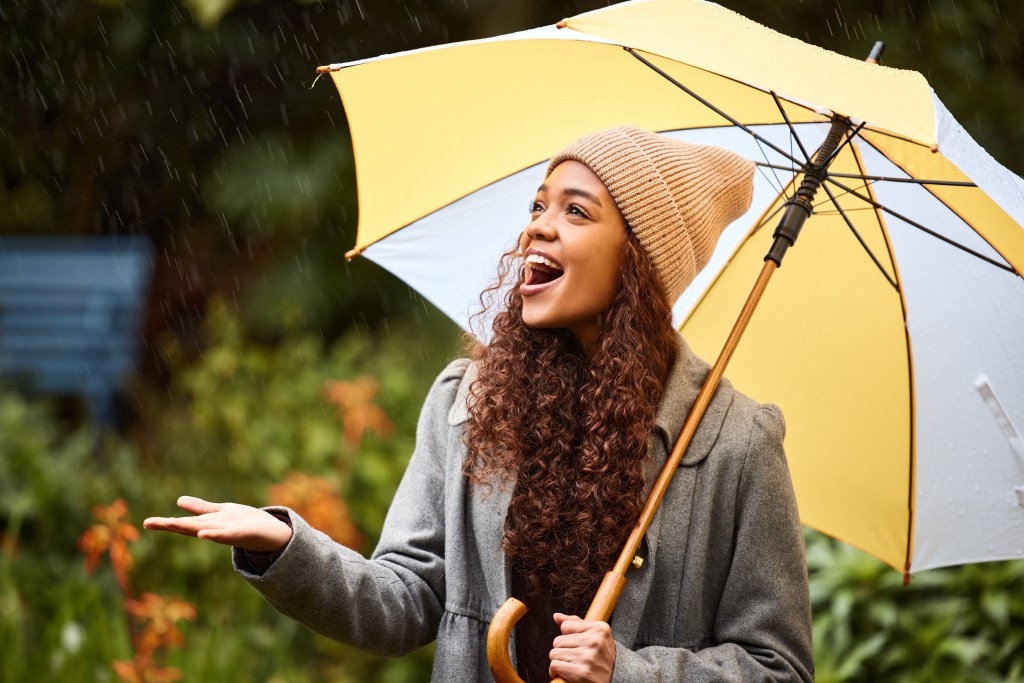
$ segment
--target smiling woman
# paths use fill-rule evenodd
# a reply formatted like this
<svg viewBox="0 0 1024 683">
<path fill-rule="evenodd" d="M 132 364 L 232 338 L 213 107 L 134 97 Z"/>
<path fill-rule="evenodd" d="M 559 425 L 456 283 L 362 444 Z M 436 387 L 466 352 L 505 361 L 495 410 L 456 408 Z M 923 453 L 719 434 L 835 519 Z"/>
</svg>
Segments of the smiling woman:
<svg viewBox="0 0 1024 683">
<path fill-rule="evenodd" d="M 523 319 L 526 325 L 536 328 L 564 328 L 570 331 L 585 349 L 591 349 L 601 330 L 600 316 L 610 307 L 619 287 L 623 245 L 626 240 L 626 223 L 608 191 L 597 175 L 581 162 L 568 161 L 557 166 L 540 187 L 531 208 L 531 222 L 520 238 L 520 248 L 525 257 L 526 279 L 520 288 L 523 299 Z"/>
<path fill-rule="evenodd" d="M 472 359 L 454 360 L 435 382 L 420 417 L 416 448 L 390 510 L 379 545 L 369 559 L 332 541 L 286 507 L 264 510 L 185 498 L 179 503 L 197 517 L 148 519 L 145 525 L 235 545 L 234 566 L 275 608 L 326 635 L 376 653 L 400 654 L 437 639 L 434 680 L 489 680 L 485 634 L 498 606 L 510 593 L 528 604 L 528 616 L 517 625 L 515 651 L 519 673 L 530 683 L 558 676 L 568 681 L 811 680 L 810 613 L 802 536 L 782 445 L 784 426 L 778 407 L 754 403 L 723 379 L 642 543 L 636 578 L 628 582 L 610 623 L 579 618 L 641 511 L 643 501 L 709 370 L 671 326 L 671 305 L 708 260 L 721 231 L 749 206 L 754 164 L 722 149 L 674 141 L 637 128 L 623 127 L 586 135 L 552 158 L 518 245 L 503 256 L 492 292 L 507 292 L 494 316 L 490 342 L 473 344 Z"/>
</svg>

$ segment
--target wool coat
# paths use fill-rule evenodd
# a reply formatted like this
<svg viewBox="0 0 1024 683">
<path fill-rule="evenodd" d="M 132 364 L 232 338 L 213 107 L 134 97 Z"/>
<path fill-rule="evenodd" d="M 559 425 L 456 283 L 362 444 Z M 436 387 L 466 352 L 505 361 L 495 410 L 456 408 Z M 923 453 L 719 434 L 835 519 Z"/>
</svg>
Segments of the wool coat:
<svg viewBox="0 0 1024 683">
<path fill-rule="evenodd" d="M 757 404 L 723 379 L 643 541 L 643 567 L 632 570 L 610 624 L 617 645 L 613 682 L 686 681 L 810 681 L 813 677 L 810 607 L 803 539 L 783 448 L 784 422 L 777 406 Z M 436 640 L 434 681 L 493 681 L 486 660 L 486 634 L 492 615 L 509 594 L 509 570 L 500 546 L 510 491 L 495 488 L 488 496 L 470 488 L 462 470 L 466 452 L 462 437 L 475 365 L 463 359 L 452 362 L 432 385 L 418 423 L 415 449 L 387 516 L 380 542 L 369 559 L 334 542 L 287 509 L 294 535 L 281 554 L 263 574 L 236 548 L 234 566 L 276 609 L 324 635 L 374 653 L 397 656 Z M 708 372 L 708 364 L 696 357 L 680 337 L 679 350 L 656 415 L 648 487 L 652 484 Z"/>
</svg>

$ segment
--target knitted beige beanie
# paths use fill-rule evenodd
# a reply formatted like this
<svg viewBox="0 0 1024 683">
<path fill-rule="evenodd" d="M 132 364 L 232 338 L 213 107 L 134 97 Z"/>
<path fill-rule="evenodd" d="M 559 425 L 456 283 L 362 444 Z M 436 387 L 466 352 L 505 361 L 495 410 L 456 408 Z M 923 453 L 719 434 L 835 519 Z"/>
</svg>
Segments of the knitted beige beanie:
<svg viewBox="0 0 1024 683">
<path fill-rule="evenodd" d="M 754 163 L 723 148 L 674 140 L 630 125 L 596 132 L 574 141 L 551 159 L 545 175 L 549 175 L 560 162 L 574 159 L 588 166 L 604 183 L 629 226 L 651 258 L 660 277 L 669 303 L 673 304 L 708 261 L 723 228 L 748 210 L 752 199 Z"/>
</svg>

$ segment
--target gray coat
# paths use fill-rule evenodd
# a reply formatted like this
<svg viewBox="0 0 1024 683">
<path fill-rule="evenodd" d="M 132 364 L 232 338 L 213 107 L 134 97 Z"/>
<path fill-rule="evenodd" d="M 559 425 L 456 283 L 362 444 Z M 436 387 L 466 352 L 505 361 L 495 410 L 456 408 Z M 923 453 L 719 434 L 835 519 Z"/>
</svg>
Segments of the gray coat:
<svg viewBox="0 0 1024 683">
<path fill-rule="evenodd" d="M 812 681 L 811 621 L 803 540 L 783 448 L 784 421 L 778 407 L 758 404 L 722 381 L 645 538 L 647 560 L 640 569 L 632 569 L 610 624 L 618 646 L 613 681 Z M 476 366 L 463 359 L 452 362 L 437 378 L 425 402 L 418 425 L 415 449 L 389 512 L 380 542 L 370 559 L 337 544 L 288 510 L 295 534 L 281 556 L 260 576 L 236 550 L 234 567 L 278 610 L 327 636 L 378 654 L 401 655 L 437 639 L 434 681 L 491 681 L 484 644 L 490 618 L 509 593 L 508 568 L 499 547 L 510 492 L 496 489 L 488 496 L 471 493 L 461 470 L 465 454 L 462 435 L 467 416 L 466 399 Z M 679 337 L 679 356 L 670 374 L 652 442 L 650 483 L 663 462 L 709 369 Z"/>
</svg>

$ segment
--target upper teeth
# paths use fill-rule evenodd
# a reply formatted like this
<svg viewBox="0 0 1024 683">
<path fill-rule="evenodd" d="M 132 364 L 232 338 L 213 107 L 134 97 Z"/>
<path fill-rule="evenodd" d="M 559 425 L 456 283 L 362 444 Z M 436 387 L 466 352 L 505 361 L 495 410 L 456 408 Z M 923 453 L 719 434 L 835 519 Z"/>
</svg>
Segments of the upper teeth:
<svg viewBox="0 0 1024 683">
<path fill-rule="evenodd" d="M 542 256 L 535 254 L 531 254 L 526 257 L 526 263 L 531 264 L 541 264 L 557 270 L 562 270 L 561 266 L 550 260 Z"/>
</svg>

